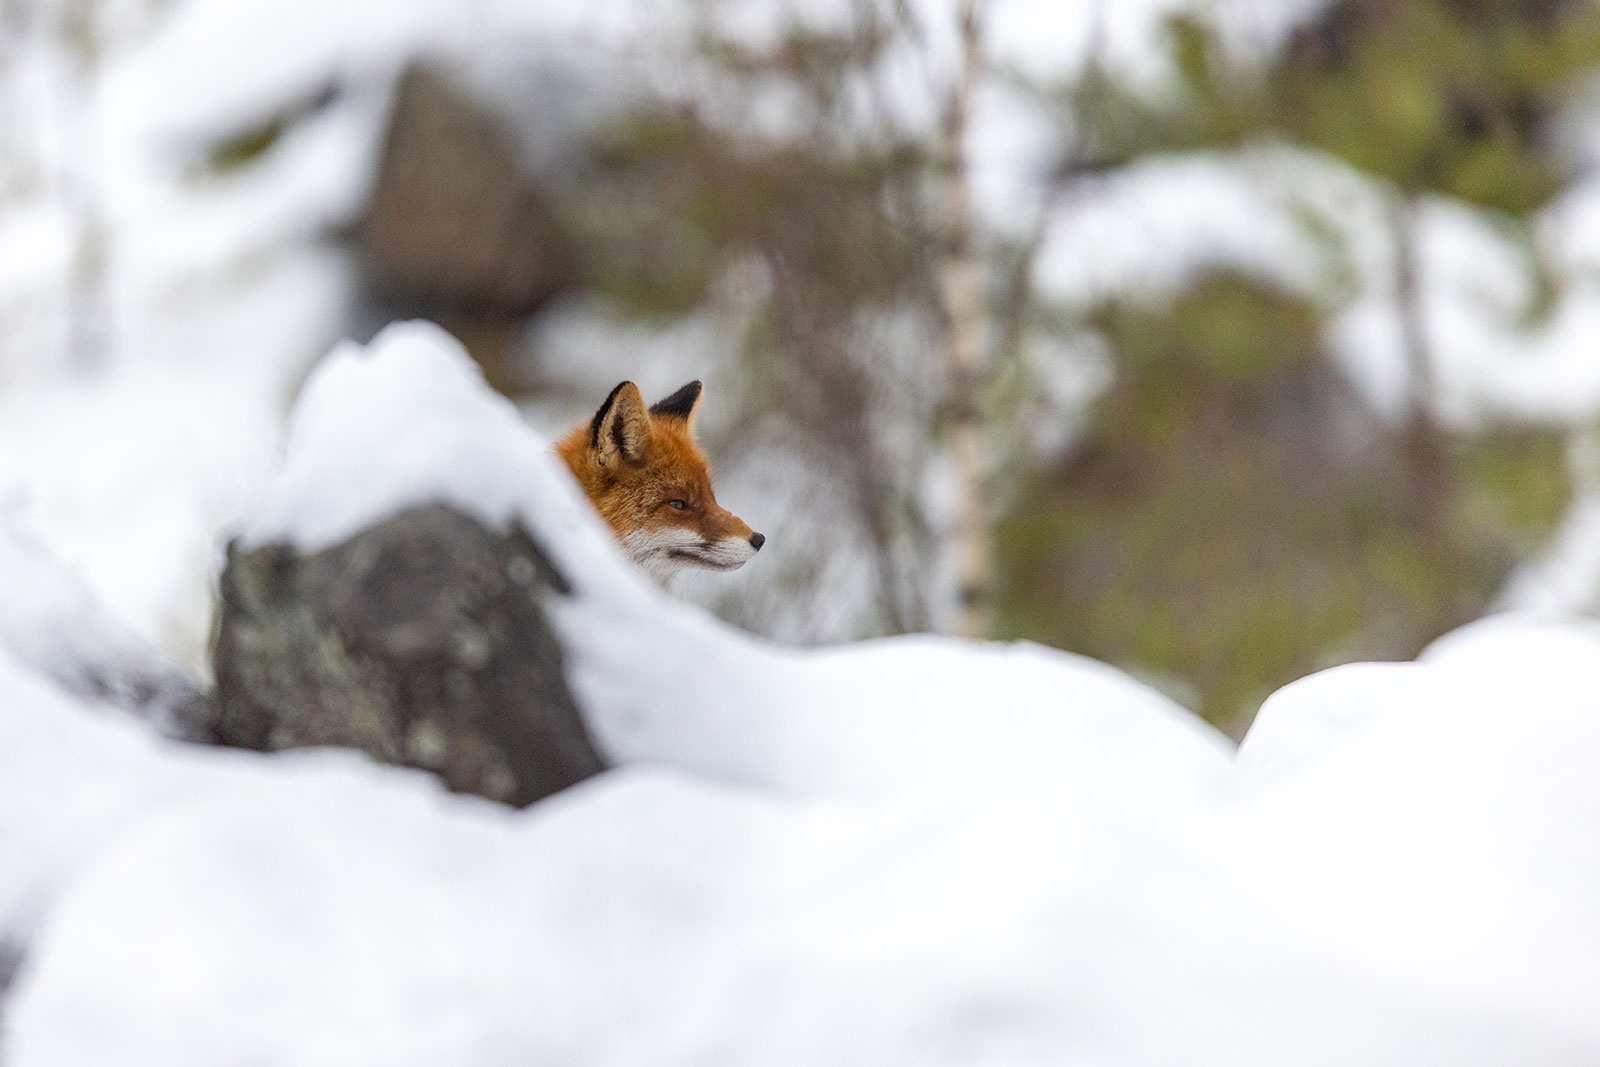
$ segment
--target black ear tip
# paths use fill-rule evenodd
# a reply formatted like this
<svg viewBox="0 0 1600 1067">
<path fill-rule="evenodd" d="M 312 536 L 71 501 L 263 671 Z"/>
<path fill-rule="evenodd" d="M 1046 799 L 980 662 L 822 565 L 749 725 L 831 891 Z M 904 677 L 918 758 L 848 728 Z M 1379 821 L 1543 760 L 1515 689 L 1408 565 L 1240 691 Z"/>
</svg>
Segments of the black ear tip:
<svg viewBox="0 0 1600 1067">
<path fill-rule="evenodd" d="M 607 413 L 615 402 L 617 397 L 622 390 L 633 384 L 629 381 L 625 380 L 620 382 L 612 389 L 591 420 L 590 429 L 591 446 L 597 444 L 601 427 Z"/>
<path fill-rule="evenodd" d="M 703 389 L 703 384 L 699 379 L 688 383 L 666 398 L 649 408 L 652 415 L 688 418 L 692 413 Z"/>
</svg>

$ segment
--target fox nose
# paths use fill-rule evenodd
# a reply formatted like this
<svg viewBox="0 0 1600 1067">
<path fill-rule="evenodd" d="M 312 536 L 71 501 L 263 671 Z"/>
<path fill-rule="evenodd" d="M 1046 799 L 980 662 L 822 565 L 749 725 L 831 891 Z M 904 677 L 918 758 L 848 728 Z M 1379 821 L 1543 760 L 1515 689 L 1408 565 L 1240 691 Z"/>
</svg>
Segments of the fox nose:
<svg viewBox="0 0 1600 1067">
<path fill-rule="evenodd" d="M 761 533 L 757 532 L 753 532 L 749 539 L 749 542 L 755 550 L 759 551 L 765 543 L 766 537 Z"/>
</svg>

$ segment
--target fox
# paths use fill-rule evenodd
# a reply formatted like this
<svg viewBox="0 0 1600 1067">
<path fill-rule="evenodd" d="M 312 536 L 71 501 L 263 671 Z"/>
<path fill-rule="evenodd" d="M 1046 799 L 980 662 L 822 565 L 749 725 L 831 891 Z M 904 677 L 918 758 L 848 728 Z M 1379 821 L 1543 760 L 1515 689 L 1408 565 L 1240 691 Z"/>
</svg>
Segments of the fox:
<svg viewBox="0 0 1600 1067">
<path fill-rule="evenodd" d="M 632 381 L 619 382 L 588 422 L 577 425 L 554 446 L 626 554 L 662 586 L 688 567 L 730 572 L 744 566 L 762 547 L 766 539 L 742 519 L 718 505 L 713 491 L 709 461 L 694 437 L 694 420 L 704 387 L 697 379 L 648 408 L 640 390 Z"/>
</svg>

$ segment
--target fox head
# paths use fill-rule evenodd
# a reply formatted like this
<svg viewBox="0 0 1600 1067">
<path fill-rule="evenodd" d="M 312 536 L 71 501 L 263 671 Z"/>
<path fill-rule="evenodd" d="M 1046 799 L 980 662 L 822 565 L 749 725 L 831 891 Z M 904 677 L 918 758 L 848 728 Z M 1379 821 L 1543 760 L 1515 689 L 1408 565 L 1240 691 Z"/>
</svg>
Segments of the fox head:
<svg viewBox="0 0 1600 1067">
<path fill-rule="evenodd" d="M 703 387 L 695 380 L 648 409 L 637 386 L 627 380 L 615 387 L 588 424 L 576 427 L 555 447 L 627 554 L 661 583 L 685 567 L 737 570 L 760 549 L 766 538 L 715 501 L 708 461 L 693 439 L 693 422 Z"/>
</svg>

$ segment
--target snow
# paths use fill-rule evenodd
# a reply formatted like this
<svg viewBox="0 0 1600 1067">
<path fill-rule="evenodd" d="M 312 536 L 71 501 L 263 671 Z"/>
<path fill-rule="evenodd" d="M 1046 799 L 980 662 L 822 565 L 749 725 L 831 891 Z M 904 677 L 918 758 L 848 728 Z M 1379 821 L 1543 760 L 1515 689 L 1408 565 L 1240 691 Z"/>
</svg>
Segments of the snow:
<svg viewBox="0 0 1600 1067">
<path fill-rule="evenodd" d="M 1438 413 L 1455 424 L 1472 426 L 1494 417 L 1581 426 L 1600 410 L 1600 375 L 1590 354 L 1590 340 L 1600 326 L 1600 293 L 1589 276 L 1596 262 L 1588 219 L 1600 205 L 1600 184 L 1579 184 L 1544 212 L 1534 228 L 1534 240 L 1560 276 L 1569 278 L 1544 318 L 1525 322 L 1532 300 L 1529 252 L 1508 227 L 1462 205 L 1435 199 L 1422 202 L 1418 216 L 1419 304 L 1432 353 Z M 1336 350 L 1374 399 L 1393 411 L 1408 391 L 1390 247 L 1364 257 L 1366 265 L 1357 294 L 1334 321 L 1330 337 Z"/>
<path fill-rule="evenodd" d="M 23 945 L 66 885 L 102 850 L 116 845 L 132 826 L 169 807 L 181 808 L 204 796 L 203 784 L 224 781 L 241 787 L 245 780 L 230 771 L 246 762 L 239 754 L 190 750 L 159 741 L 146 726 L 129 716 L 81 696 L 74 697 L 20 665 L 4 648 L 0 648 L 0 843 L 0 939 L 0 944 Z"/>
<path fill-rule="evenodd" d="M 1093 184 L 1052 215 L 1039 256 L 1038 287 L 1051 298 L 1087 302 L 1121 293 L 1161 294 L 1180 291 L 1205 270 L 1228 266 L 1294 288 L 1307 288 L 1317 276 L 1318 265 L 1309 242 L 1286 210 L 1288 196 L 1275 177 L 1284 164 L 1280 154 L 1265 151 L 1241 157 L 1198 153 L 1137 163 Z"/>
<path fill-rule="evenodd" d="M 85 697 L 109 699 L 131 709 L 147 711 L 162 732 L 175 733 L 184 725 L 171 718 L 175 703 L 199 692 L 197 686 L 159 652 L 116 623 L 80 577 L 67 569 L 10 516 L 0 512 L 0 587 L 6 590 L 8 605 L 0 615 L 0 648 L 71 692 Z"/>
<path fill-rule="evenodd" d="M 52 336 L 53 316 L 41 306 L 60 299 L 70 257 L 67 222 L 58 206 L 38 203 L 0 215 L 0 288 L 8 329 L 0 340 L 0 375 L 15 377 L 33 372 L 38 350 L 53 350 L 61 342 Z"/>
<path fill-rule="evenodd" d="M 1415 663 L 1347 666 L 1302 680 L 1272 696 L 1235 757 L 1210 727 L 1107 665 L 1026 645 L 985 645 L 922 636 L 805 652 L 762 644 L 662 595 L 627 566 L 547 451 L 437 327 L 405 323 L 323 362 L 294 413 L 286 458 L 246 535 L 317 549 L 397 510 L 442 499 L 492 524 L 525 523 L 575 588 L 554 605 L 578 702 L 616 769 L 520 812 L 443 792 L 428 776 L 332 751 L 267 756 L 162 743 L 131 719 L 45 684 L 0 650 L 0 871 L 0 942 L 25 946 L 0 1049 L 9 1067 L 481 1063 L 996 1064 L 1572 1064 L 1599 1056 L 1600 923 L 1591 904 L 1600 888 L 1600 630 L 1555 619 L 1496 617 L 1446 637 Z"/>
<path fill-rule="evenodd" d="M 1415 664 L 1343 668 L 1296 683 L 1263 708 L 1263 729 L 1277 733 L 1278 745 L 1264 737 L 1251 760 L 1260 769 L 1273 748 L 1311 748 L 1311 736 L 1285 727 L 1303 710 L 1312 732 L 1323 732 L 1335 714 L 1345 720 L 1344 735 L 1293 770 L 1281 766 L 1229 828 L 1256 884 L 1275 898 L 1301 900 L 1331 950 L 1346 958 L 1366 957 L 1378 973 L 1468 1005 L 1526 1020 L 1547 1032 L 1594 1042 L 1594 995 L 1600 987 L 1600 928 L 1588 914 L 1600 866 L 1600 852 L 1576 830 L 1600 816 L 1600 792 L 1592 781 L 1600 746 L 1600 637 L 1594 627 L 1512 617 L 1486 620 L 1446 637 Z M 1239 757 L 1243 771 L 1254 740 L 1248 737 Z"/>
<path fill-rule="evenodd" d="M 56 18 L 25 19 L 6 40 L 24 77 L 0 85 L 13 146 L 0 192 L 0 310 L 7 326 L 0 344 L 0 500 L 132 635 L 197 671 L 204 656 L 218 532 L 232 522 L 273 460 L 285 403 L 304 367 L 338 335 L 349 290 L 339 256 L 311 243 L 349 215 L 370 177 L 369 150 L 378 133 L 374 99 L 354 92 L 280 139 L 255 170 L 200 180 L 152 132 L 160 77 L 177 70 L 159 58 L 144 62 L 149 17 L 116 5 L 92 15 L 101 51 L 96 64 L 83 65 L 55 35 Z M 100 346 L 74 346 L 74 289 L 104 311 Z"/>
<path fill-rule="evenodd" d="M 559 480 L 545 445 L 527 433 L 513 404 L 491 393 L 465 349 L 439 327 L 421 321 L 387 326 L 369 347 L 344 342 L 318 364 L 304 387 L 291 421 L 284 470 L 265 491 L 241 535 L 248 545 L 289 541 L 307 553 L 336 544 L 385 516 L 418 504 L 447 502 L 499 527 L 520 516 L 536 523 L 572 524 L 579 513 L 577 491 Z M 535 505 L 532 494 L 543 487 L 549 495 Z"/>
<path fill-rule="evenodd" d="M 186 371 L 157 367 L 118 370 L 90 383 L 70 378 L 0 393 L 0 497 L 86 584 L 96 598 L 145 641 L 167 648 L 194 665 L 203 651 L 216 533 L 249 499 L 253 483 L 269 468 L 277 432 L 269 407 L 248 380 L 230 379 L 217 367 Z"/>
<path fill-rule="evenodd" d="M 501 42 L 565 36 L 570 42 L 612 47 L 642 31 L 647 16 L 671 11 L 658 0 L 587 0 L 583 3 L 563 2 L 518 3 L 513 0 L 304 0 L 191 0 L 179 7 L 152 43 L 140 52 L 132 76 L 142 97 L 134 102 L 153 135 L 181 139 L 234 133 L 241 118 L 260 122 L 333 86 L 370 84 L 390 78 L 415 55 L 471 57 L 488 40 Z"/>
<path fill-rule="evenodd" d="M 862 1064 L 1568 1064 L 1600 1060 L 1600 845 L 1600 635 L 1556 612 L 1593 603 L 1595 502 L 1582 504 L 1550 559 L 1506 599 L 1544 613 L 1491 619 L 1445 637 L 1413 664 L 1353 664 L 1298 681 L 1269 699 L 1237 752 L 1178 705 L 1108 666 L 1035 647 L 914 637 L 808 652 L 758 642 L 669 599 L 629 570 L 554 461 L 437 327 L 407 323 L 319 363 L 293 413 L 281 470 L 270 478 L 283 402 L 338 330 L 349 282 L 340 258 L 313 245 L 360 204 L 394 66 L 415 49 L 469 55 L 481 39 L 578 39 L 614 48 L 671 15 L 647 3 L 189 1 L 164 30 L 110 64 L 90 102 L 101 143 L 113 346 L 92 373 L 67 365 L 63 302 L 79 220 L 52 184 L 66 146 L 34 145 L 46 183 L 0 209 L 0 665 L 0 961 L 20 947 L 24 964 L 4 996 L 0 1059 L 9 1067 L 363 1063 Z M 219 530 L 316 551 L 403 507 L 438 501 L 536 533 L 576 591 L 554 605 L 580 704 L 616 770 L 522 812 L 443 793 L 429 777 L 334 751 L 266 756 L 173 744 L 119 709 L 128 681 L 200 661 Z M 1062 202 L 1048 220 L 1040 286 L 1067 304 L 1128 290 L 1172 291 L 1218 263 L 1308 290 L 1331 268 L 1290 214 L 1313 200 L 1336 216 L 1351 279 L 1330 340 L 1379 400 L 1402 387 L 1382 189 L 1326 160 L 1260 147 L 1241 155 L 1158 159 Z M 1576 280 L 1545 324 L 1523 327 L 1516 242 L 1474 212 L 1430 202 L 1420 218 L 1425 303 L 1448 414 L 1584 421 L 1600 404 L 1592 351 L 1593 285 Z M 988 27 L 1000 64 L 1054 74 L 1089 47 L 1098 6 L 1110 60 L 1160 83 L 1153 45 L 1170 2 L 998 6 Z M 1032 224 L 1047 154 L 1036 112 L 992 86 L 980 95 L 969 151 L 985 223 L 1012 236 Z M 330 83 L 343 91 L 243 173 L 197 180 L 174 149 L 305 102 Z M 1563 270 L 1593 267 L 1598 197 L 1589 182 L 1545 213 L 1536 236 Z M 718 324 L 691 321 L 647 358 L 664 391 L 692 376 Z M 576 353 L 639 346 L 576 315 L 543 328 Z M 15 99 L 49 95 L 48 71 L 20 65 Z M 912 122 L 928 83 L 895 81 Z M 1255 6 L 1288 24 L 1312 5 L 1263 3 Z M 889 79 L 938 77 L 936 64 L 885 71 Z"/>
</svg>

